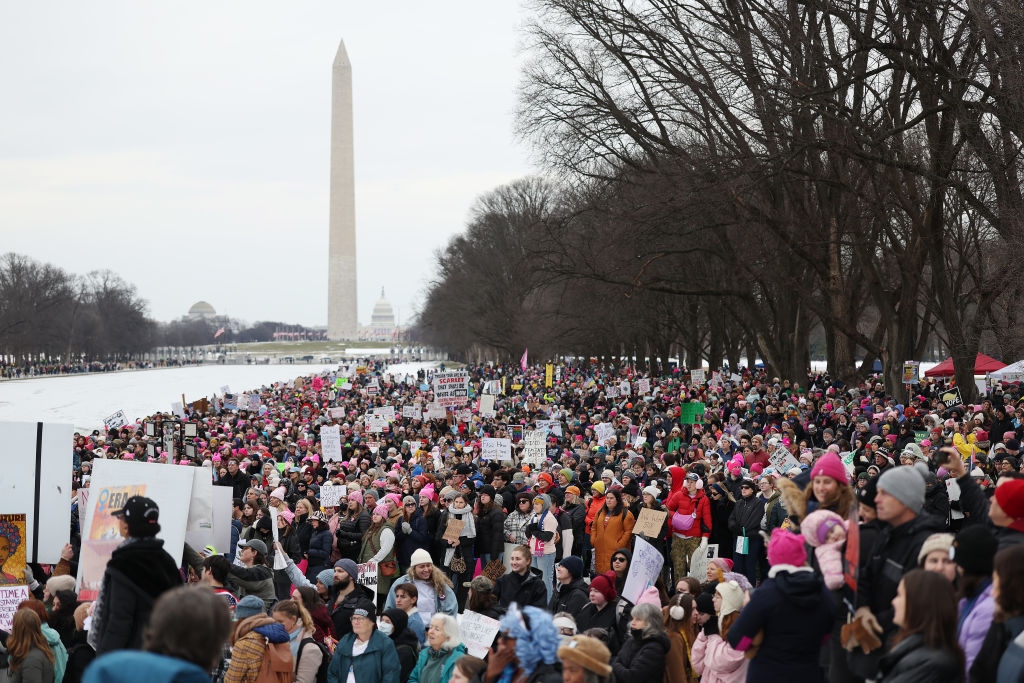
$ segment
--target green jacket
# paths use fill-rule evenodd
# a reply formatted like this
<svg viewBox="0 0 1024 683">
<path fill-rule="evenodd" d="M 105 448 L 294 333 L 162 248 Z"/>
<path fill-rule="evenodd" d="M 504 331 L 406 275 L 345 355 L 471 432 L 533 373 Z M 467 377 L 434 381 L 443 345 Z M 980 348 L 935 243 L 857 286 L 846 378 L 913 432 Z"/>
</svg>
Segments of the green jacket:
<svg viewBox="0 0 1024 683">
<path fill-rule="evenodd" d="M 328 683 L 345 683 L 348 679 L 349 668 L 353 670 L 357 681 L 369 681 L 383 683 L 400 683 L 401 666 L 397 651 L 391 639 L 375 628 L 369 640 L 367 648 L 360 656 L 352 657 L 352 648 L 356 638 L 355 633 L 349 633 L 338 642 L 328 669 Z"/>
<path fill-rule="evenodd" d="M 451 651 L 444 664 L 440 680 L 443 683 L 450 680 L 454 669 L 455 663 L 461 656 L 467 654 L 467 649 L 465 645 L 461 643 Z M 430 656 L 431 649 L 429 645 L 423 648 L 420 653 L 417 662 L 408 679 L 408 683 L 421 683 L 420 678 L 421 671 L 426 664 Z"/>
</svg>

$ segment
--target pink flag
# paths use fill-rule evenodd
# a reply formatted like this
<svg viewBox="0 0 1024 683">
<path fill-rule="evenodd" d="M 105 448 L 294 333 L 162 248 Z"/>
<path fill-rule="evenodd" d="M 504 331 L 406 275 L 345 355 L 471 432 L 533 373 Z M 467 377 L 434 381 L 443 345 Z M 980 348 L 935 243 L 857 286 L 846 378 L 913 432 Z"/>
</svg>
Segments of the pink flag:
<svg viewBox="0 0 1024 683">
<path fill-rule="evenodd" d="M 528 349 L 524 349 L 524 353 L 522 357 L 520 362 L 521 370 L 526 373 L 527 367 L 527 359 Z"/>
<path fill-rule="evenodd" d="M 217 331 L 214 336 L 214 340 L 220 336 L 225 333 L 225 329 L 226 328 L 222 327 L 217 330 Z"/>
</svg>

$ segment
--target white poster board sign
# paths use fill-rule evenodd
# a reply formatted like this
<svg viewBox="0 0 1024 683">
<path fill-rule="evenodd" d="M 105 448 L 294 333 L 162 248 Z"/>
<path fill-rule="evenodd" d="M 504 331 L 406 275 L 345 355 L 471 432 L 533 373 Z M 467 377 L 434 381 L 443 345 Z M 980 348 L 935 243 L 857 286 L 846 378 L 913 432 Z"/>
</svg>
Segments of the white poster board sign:
<svg viewBox="0 0 1024 683">
<path fill-rule="evenodd" d="M 204 467 L 188 468 L 194 474 L 186 528 L 186 541 L 194 548 L 200 548 L 214 544 L 213 529 L 214 501 L 214 485 L 212 479 L 212 469 Z M 217 487 L 225 490 L 232 491 L 231 487 Z"/>
<path fill-rule="evenodd" d="M 376 562 L 368 562 L 366 563 L 357 565 L 358 573 L 357 583 L 367 587 L 376 594 L 378 579 L 378 567 Z"/>
<path fill-rule="evenodd" d="M 17 607 L 21 602 L 30 598 L 30 592 L 27 585 L 9 585 L 7 586 L 0 586 L 0 630 L 10 633 L 12 629 L 12 621 L 14 613 L 17 611 Z"/>
<path fill-rule="evenodd" d="M 418 406 L 412 405 L 406 405 L 408 406 L 403 406 L 402 411 L 403 418 L 415 419 L 419 420 L 421 416 L 421 412 Z"/>
<path fill-rule="evenodd" d="M 34 422 L 1 422 L 0 427 L 0 472 L 5 473 L 0 478 L 0 514 L 26 514 L 26 561 L 55 565 L 60 559 L 60 552 L 70 539 L 70 509 L 72 501 L 71 489 L 73 465 L 72 454 L 73 426 L 69 424 Z"/>
<path fill-rule="evenodd" d="M 325 425 L 320 427 L 321 449 L 321 453 L 325 462 L 340 461 L 343 459 L 340 429 L 340 425 Z"/>
<path fill-rule="evenodd" d="M 635 542 L 633 556 L 627 575 L 622 594 L 626 599 L 635 604 L 640 596 L 647 587 L 654 585 L 662 569 L 664 558 L 660 552 L 652 545 L 639 536 L 634 536 Z"/>
<path fill-rule="evenodd" d="M 320 503 L 321 507 L 337 507 L 342 497 L 346 495 L 348 488 L 344 485 L 325 484 L 320 487 Z"/>
<path fill-rule="evenodd" d="M 383 418 L 389 422 L 393 422 L 395 420 L 396 412 L 394 406 L 387 405 L 389 406 L 381 406 L 374 408 L 373 413 Z"/>
<path fill-rule="evenodd" d="M 538 430 L 544 430 L 551 434 L 559 437 L 563 436 L 562 426 L 560 420 L 554 419 L 548 420 L 537 420 L 535 424 Z"/>
<path fill-rule="evenodd" d="M 479 412 L 482 417 L 487 418 L 492 418 L 496 417 L 495 404 L 495 396 L 491 394 L 486 394 L 481 396 L 479 404 Z"/>
<path fill-rule="evenodd" d="M 598 443 L 603 445 L 610 439 L 615 439 L 615 433 L 614 426 L 609 422 L 601 423 L 595 426 L 595 432 Z"/>
<path fill-rule="evenodd" d="M 545 432 L 540 430 L 527 433 L 524 441 L 523 462 L 534 465 L 539 465 L 545 461 L 547 456 L 546 449 Z"/>
<path fill-rule="evenodd" d="M 769 460 L 770 464 L 779 473 L 784 474 L 795 466 L 799 466 L 799 463 L 787 449 L 783 447 L 779 447 L 769 455 Z"/>
<path fill-rule="evenodd" d="M 482 437 L 481 442 L 481 459 L 489 461 L 511 461 L 511 439 L 505 438 Z"/>
<path fill-rule="evenodd" d="M 650 379 L 646 378 L 638 381 L 637 384 L 637 390 L 639 394 L 644 395 L 650 393 L 651 388 L 651 384 Z"/>
<path fill-rule="evenodd" d="M 367 415 L 365 418 L 365 428 L 367 432 L 378 433 L 384 432 L 388 424 L 387 420 L 380 416 L 376 415 Z"/>
<path fill-rule="evenodd" d="M 629 381 L 622 381 L 619 385 L 619 392 L 624 396 L 629 396 L 632 392 L 631 387 Z"/>
<path fill-rule="evenodd" d="M 500 622 L 497 620 L 467 609 L 463 614 L 459 615 L 459 629 L 462 642 L 466 644 L 468 654 L 480 658 L 484 658 L 498 633 Z"/>
<path fill-rule="evenodd" d="M 443 406 L 461 406 L 468 400 L 470 377 L 468 372 L 460 371 L 446 371 L 435 374 L 432 379 L 432 389 L 437 403 Z"/>
<path fill-rule="evenodd" d="M 706 375 L 704 369 L 695 369 L 690 371 L 690 376 L 691 384 L 696 385 L 703 384 L 706 380 Z"/>
<path fill-rule="evenodd" d="M 109 416 L 104 419 L 104 424 L 107 431 L 119 429 L 128 425 L 129 423 L 127 418 L 123 410 L 118 410 L 118 411 Z"/>
</svg>

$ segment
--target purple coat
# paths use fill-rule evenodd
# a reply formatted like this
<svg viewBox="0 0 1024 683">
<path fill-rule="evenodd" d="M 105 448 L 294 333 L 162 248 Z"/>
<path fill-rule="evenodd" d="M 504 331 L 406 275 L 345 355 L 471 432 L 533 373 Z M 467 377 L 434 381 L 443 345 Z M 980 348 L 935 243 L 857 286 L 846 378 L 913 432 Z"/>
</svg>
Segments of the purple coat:
<svg viewBox="0 0 1024 683">
<path fill-rule="evenodd" d="M 958 642 L 964 651 L 966 666 L 965 671 L 969 672 L 972 665 L 981 648 L 983 642 L 993 620 L 995 607 L 992 595 L 992 584 L 990 583 L 976 600 L 972 609 L 964 616 L 963 611 L 966 607 L 967 599 L 960 599 L 959 604 L 959 610 L 963 619 L 958 631 Z"/>
</svg>

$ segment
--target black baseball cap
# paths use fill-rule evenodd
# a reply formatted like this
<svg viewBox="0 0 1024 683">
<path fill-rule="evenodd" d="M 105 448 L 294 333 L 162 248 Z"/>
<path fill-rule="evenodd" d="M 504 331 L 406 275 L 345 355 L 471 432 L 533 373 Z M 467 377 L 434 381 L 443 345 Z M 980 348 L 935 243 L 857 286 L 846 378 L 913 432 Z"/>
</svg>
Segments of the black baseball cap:
<svg viewBox="0 0 1024 683">
<path fill-rule="evenodd" d="M 161 530 L 158 522 L 159 514 L 159 509 L 155 501 L 146 497 L 137 495 L 129 497 L 122 508 L 110 512 L 113 517 L 124 518 L 128 525 L 129 533 L 133 536 L 145 536 L 154 535 Z"/>
</svg>

